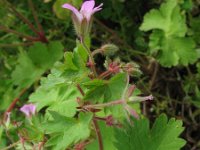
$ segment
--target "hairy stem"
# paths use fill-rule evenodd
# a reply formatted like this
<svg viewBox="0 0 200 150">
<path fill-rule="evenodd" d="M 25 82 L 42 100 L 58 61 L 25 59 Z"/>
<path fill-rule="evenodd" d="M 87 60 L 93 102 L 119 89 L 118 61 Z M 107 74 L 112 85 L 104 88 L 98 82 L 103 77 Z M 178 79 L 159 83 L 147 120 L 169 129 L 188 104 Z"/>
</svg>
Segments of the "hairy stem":
<svg viewBox="0 0 200 150">
<path fill-rule="evenodd" d="M 99 49 L 94 50 L 91 54 L 93 55 L 91 56 L 95 56 L 95 55 L 103 52 L 103 50 L 101 48 Z"/>
<path fill-rule="evenodd" d="M 83 46 L 88 53 L 90 61 L 92 62 L 91 68 L 95 76 L 96 78 L 97 76 L 97 71 L 96 73 L 95 63 L 94 59 L 90 50 L 86 45 L 84 39 L 81 39 L 81 42 Z"/>
<path fill-rule="evenodd" d="M 136 96 L 130 97 L 126 102 L 124 99 L 112 101 L 107 103 L 98 104 L 90 105 L 86 105 L 82 107 L 86 109 L 95 108 L 101 108 L 108 107 L 120 104 L 133 103 L 145 101 L 149 100 L 153 100 L 153 96 L 151 95 L 149 96 L 142 97 L 138 96 Z"/>
<path fill-rule="evenodd" d="M 82 107 L 86 109 L 93 108 L 101 108 L 108 107 L 120 104 L 124 103 L 124 100 L 118 100 L 114 101 L 106 103 L 101 104 L 87 105 L 86 105 Z"/>
</svg>

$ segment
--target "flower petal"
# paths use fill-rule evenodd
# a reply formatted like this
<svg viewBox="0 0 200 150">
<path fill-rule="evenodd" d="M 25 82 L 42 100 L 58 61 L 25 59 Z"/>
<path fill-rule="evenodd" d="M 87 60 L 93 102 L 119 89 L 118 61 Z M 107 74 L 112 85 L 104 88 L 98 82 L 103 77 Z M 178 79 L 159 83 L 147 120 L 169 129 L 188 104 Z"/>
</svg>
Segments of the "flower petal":
<svg viewBox="0 0 200 150">
<path fill-rule="evenodd" d="M 36 110 L 36 106 L 33 104 L 28 104 L 24 105 L 24 106 L 20 108 L 20 111 L 24 113 L 27 117 L 31 117 L 30 116 L 35 114 Z"/>
<path fill-rule="evenodd" d="M 86 1 L 82 4 L 80 12 L 92 12 L 95 5 L 95 1 L 93 0 L 89 0 L 91 1 Z"/>
<path fill-rule="evenodd" d="M 83 18 L 81 14 L 75 7 L 71 5 L 66 3 L 67 4 L 62 5 L 62 7 L 70 10 L 73 12 L 80 22 L 81 22 Z"/>
<path fill-rule="evenodd" d="M 92 14 L 94 14 L 94 13 L 99 11 L 103 8 L 100 8 L 104 5 L 103 4 L 102 2 L 101 4 L 93 9 Z"/>
</svg>

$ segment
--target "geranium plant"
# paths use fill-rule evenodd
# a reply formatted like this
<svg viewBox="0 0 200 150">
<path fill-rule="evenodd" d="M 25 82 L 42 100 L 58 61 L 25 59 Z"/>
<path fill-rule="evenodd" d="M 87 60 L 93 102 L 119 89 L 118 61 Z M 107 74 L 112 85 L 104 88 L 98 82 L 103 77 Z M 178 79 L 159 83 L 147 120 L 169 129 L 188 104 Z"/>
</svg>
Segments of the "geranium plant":
<svg viewBox="0 0 200 150">
<path fill-rule="evenodd" d="M 147 119 L 141 114 L 139 106 L 140 102 L 153 100 L 153 95 L 141 96 L 141 92 L 137 89 L 136 85 L 130 82 L 131 77 L 140 74 L 139 66 L 133 62 L 124 62 L 119 59 L 110 57 L 120 49 L 117 46 L 110 43 L 106 44 L 95 50 L 92 50 L 90 34 L 92 26 L 93 14 L 103 9 L 103 3 L 95 8 L 95 1 L 91 0 L 83 2 L 80 11 L 69 3 L 59 6 L 71 11 L 73 22 L 77 37 L 76 42 L 76 46 L 72 52 L 68 51 L 64 53 L 64 57 L 61 61 L 62 53 L 60 50 L 64 47 L 58 42 L 36 43 L 25 53 L 20 56 L 19 63 L 26 59 L 30 66 L 34 68 L 39 67 L 36 73 L 28 75 L 25 79 L 19 80 L 15 80 L 16 84 L 24 87 L 32 85 L 34 80 L 29 80 L 37 78 L 53 65 L 50 73 L 45 77 L 41 78 L 40 83 L 36 90 L 30 95 L 27 103 L 19 109 L 19 114 L 25 113 L 24 121 L 17 121 L 14 126 L 10 122 L 10 110 L 5 115 L 4 122 L 6 131 L 12 128 L 17 128 L 19 141 L 11 145 L 11 147 L 17 146 L 18 149 L 37 149 L 68 150 L 72 149 L 79 150 L 97 150 L 95 149 L 104 150 L 148 150 L 178 150 L 185 144 L 184 140 L 178 138 L 179 134 L 183 131 L 182 122 L 174 119 L 168 120 L 165 115 L 161 115 L 155 122 L 151 129 Z M 19 67 L 14 71 L 13 76 L 20 76 L 20 71 L 27 67 L 22 62 Z M 48 62 L 42 60 L 37 53 L 39 49 L 43 53 L 53 61 Z M 104 55 L 105 61 L 104 65 L 96 63 L 95 59 L 100 55 Z M 105 68 L 99 69 L 101 65 Z"/>
</svg>

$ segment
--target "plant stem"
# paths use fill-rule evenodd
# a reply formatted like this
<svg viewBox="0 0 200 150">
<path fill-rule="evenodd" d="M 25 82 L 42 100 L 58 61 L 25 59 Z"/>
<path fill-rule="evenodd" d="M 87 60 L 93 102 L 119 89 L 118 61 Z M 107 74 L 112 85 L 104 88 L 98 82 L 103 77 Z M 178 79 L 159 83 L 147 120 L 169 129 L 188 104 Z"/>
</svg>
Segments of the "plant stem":
<svg viewBox="0 0 200 150">
<path fill-rule="evenodd" d="M 94 119 L 97 120 L 106 121 L 106 118 L 100 117 L 95 116 Z"/>
<path fill-rule="evenodd" d="M 28 0 L 29 6 L 31 10 L 35 21 L 40 32 L 44 33 L 42 26 L 39 21 L 38 17 L 33 4 L 32 0 Z"/>
<path fill-rule="evenodd" d="M 79 91 L 83 97 L 85 94 L 84 92 L 78 83 L 76 86 Z"/>
<path fill-rule="evenodd" d="M 38 41 L 40 40 L 36 37 L 29 36 L 25 34 L 21 33 L 11 29 L 4 26 L 0 26 L 0 30 L 3 30 L 5 32 L 12 33 L 17 35 L 23 38 L 26 38 L 27 40 L 34 41 Z"/>
<path fill-rule="evenodd" d="M 127 96 L 128 89 L 130 80 L 130 77 L 128 73 L 126 75 L 126 86 L 123 92 L 122 99 L 125 100 Z"/>
<path fill-rule="evenodd" d="M 101 104 L 87 105 L 83 106 L 83 108 L 90 109 L 88 108 L 93 108 L 106 107 L 112 106 L 124 103 L 124 100 L 118 100 L 114 101 L 106 103 Z"/>
<path fill-rule="evenodd" d="M 106 71 L 101 74 L 100 74 L 98 78 L 103 79 L 111 74 L 112 73 L 108 70 Z"/>
<path fill-rule="evenodd" d="M 142 97 L 138 96 L 134 96 L 129 98 L 128 101 L 125 101 L 124 99 L 112 101 L 107 103 L 97 104 L 91 105 L 87 105 L 83 106 L 83 108 L 88 109 L 93 108 L 97 108 L 108 107 L 120 104 L 133 103 L 137 102 L 141 102 L 149 100 L 153 100 L 153 96 L 151 95 L 149 96 Z"/>
<path fill-rule="evenodd" d="M 153 89 L 152 88 L 156 79 L 157 74 L 159 69 L 159 65 L 155 60 L 154 64 L 155 62 L 154 71 L 152 77 L 150 81 L 149 89 Z"/>
<path fill-rule="evenodd" d="M 5 0 L 5 1 L 9 6 L 10 9 L 11 7 L 12 12 L 18 17 L 25 23 L 28 25 L 31 30 L 37 34 L 38 34 L 38 32 L 32 23 L 20 13 L 14 8 L 16 7 L 13 7 L 13 5 L 9 3 L 9 2 Z"/>
<path fill-rule="evenodd" d="M 16 104 L 19 100 L 22 95 L 28 90 L 26 88 L 22 90 L 17 98 L 14 99 L 6 111 L 5 110 L 4 117 L 4 121 L 6 121 L 7 117 L 7 113 L 11 112 L 13 108 L 14 108 Z"/>
<path fill-rule="evenodd" d="M 95 56 L 95 55 L 103 52 L 103 50 L 101 48 L 99 49 L 94 50 L 91 54 L 93 55 L 91 56 Z"/>
<path fill-rule="evenodd" d="M 48 41 L 46 37 L 43 29 L 41 24 L 40 23 L 36 12 L 33 4 L 32 0 L 28 0 L 29 6 L 32 12 L 34 19 L 39 30 L 39 32 L 37 31 L 36 33 L 40 39 L 41 41 L 42 42 L 47 43 Z"/>
<path fill-rule="evenodd" d="M 46 38 L 41 25 L 38 20 L 38 18 L 36 14 L 35 10 L 33 6 L 33 3 L 29 0 L 30 1 L 29 4 L 31 9 L 33 13 L 34 19 L 37 24 L 40 31 L 38 31 L 35 27 L 29 20 L 16 10 L 16 8 L 6 0 L 4 0 L 5 4 L 6 2 L 8 6 L 11 10 L 11 12 L 12 12 L 18 17 L 26 24 L 29 26 L 29 27 L 38 37 L 34 39 L 30 39 L 28 38 L 29 40 L 36 41 L 40 41 L 46 43 L 49 41 Z"/>
<path fill-rule="evenodd" d="M 93 121 L 93 123 L 97 137 L 99 145 L 99 150 L 103 150 L 104 149 L 103 146 L 102 136 L 100 130 L 99 125 L 98 127 L 98 123 L 95 119 L 91 120 Z"/>
<path fill-rule="evenodd" d="M 86 46 L 85 41 L 84 39 L 81 39 L 81 42 L 86 51 L 88 52 L 89 58 L 92 63 L 91 68 L 95 76 L 96 78 L 97 76 L 97 74 L 95 66 L 95 62 L 91 52 L 89 48 Z"/>
<path fill-rule="evenodd" d="M 13 48 L 11 47 L 24 46 L 28 46 L 33 45 L 33 42 L 27 42 L 25 43 L 20 43 L 6 44 L 0 44 L 0 49 L 2 47 L 6 47 L 11 48 L 9 47 Z"/>
<path fill-rule="evenodd" d="M 1 149 L 2 150 L 8 150 L 14 147 L 21 142 L 19 141 L 18 141 L 14 143 L 5 148 Z"/>
</svg>

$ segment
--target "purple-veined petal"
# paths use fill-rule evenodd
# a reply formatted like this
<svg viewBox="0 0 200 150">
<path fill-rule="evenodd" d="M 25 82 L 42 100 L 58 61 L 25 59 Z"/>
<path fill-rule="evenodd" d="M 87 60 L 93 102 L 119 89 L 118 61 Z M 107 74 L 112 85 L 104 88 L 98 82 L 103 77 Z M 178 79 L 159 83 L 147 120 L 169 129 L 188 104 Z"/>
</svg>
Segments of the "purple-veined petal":
<svg viewBox="0 0 200 150">
<path fill-rule="evenodd" d="M 65 3 L 67 4 L 62 5 L 62 7 L 67 9 L 71 10 L 80 22 L 82 21 L 83 17 L 79 11 L 73 6 L 69 4 Z"/>
<path fill-rule="evenodd" d="M 82 4 L 80 12 L 88 12 L 88 13 L 93 11 L 93 9 L 95 5 L 95 1 L 93 0 L 89 0 L 91 1 L 86 1 Z"/>
</svg>

